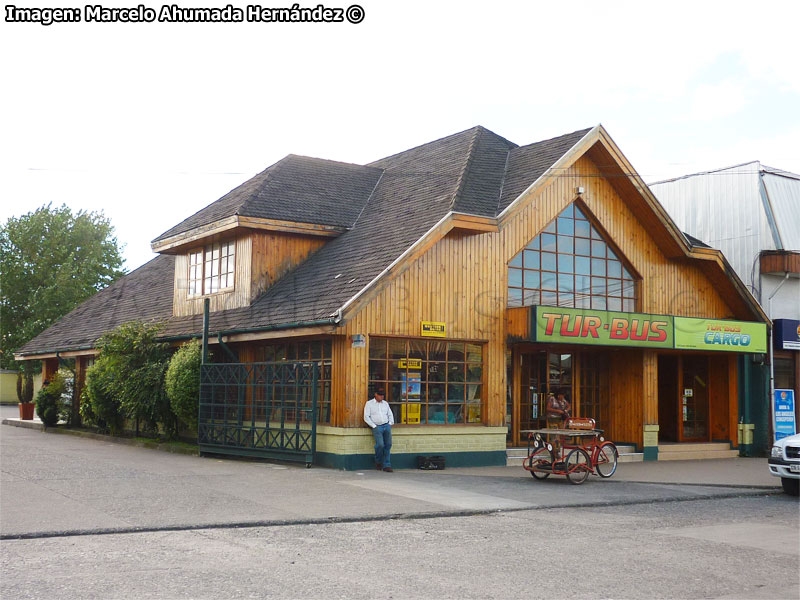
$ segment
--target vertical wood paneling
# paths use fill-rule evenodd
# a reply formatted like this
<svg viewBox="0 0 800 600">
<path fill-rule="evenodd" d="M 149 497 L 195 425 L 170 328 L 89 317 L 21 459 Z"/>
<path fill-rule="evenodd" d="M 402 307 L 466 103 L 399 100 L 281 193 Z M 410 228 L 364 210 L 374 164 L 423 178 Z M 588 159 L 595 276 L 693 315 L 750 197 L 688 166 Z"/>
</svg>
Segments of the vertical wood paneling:
<svg viewBox="0 0 800 600">
<path fill-rule="evenodd" d="M 582 200 L 636 272 L 642 276 L 639 311 L 722 319 L 733 312 L 695 264 L 670 260 L 661 252 L 644 227 L 591 160 L 584 156 L 549 184 L 519 204 L 497 232 L 474 234 L 453 231 L 367 296 L 368 301 L 344 326 L 344 334 L 419 336 L 419 324 L 421 320 L 445 321 L 449 338 L 486 340 L 484 362 L 484 423 L 495 426 L 504 424 L 506 384 L 505 353 L 506 336 L 528 330 L 522 317 L 506 310 L 507 263 L 574 199 L 577 185 L 585 188 Z M 611 437 L 642 444 L 642 424 L 657 423 L 657 360 L 654 352 L 614 351 L 611 370 Z M 351 349 L 348 342 L 342 344 L 340 359 L 347 382 L 334 388 L 335 401 L 341 408 L 341 426 L 360 426 L 360 411 L 367 394 L 367 352 L 363 349 Z"/>
</svg>

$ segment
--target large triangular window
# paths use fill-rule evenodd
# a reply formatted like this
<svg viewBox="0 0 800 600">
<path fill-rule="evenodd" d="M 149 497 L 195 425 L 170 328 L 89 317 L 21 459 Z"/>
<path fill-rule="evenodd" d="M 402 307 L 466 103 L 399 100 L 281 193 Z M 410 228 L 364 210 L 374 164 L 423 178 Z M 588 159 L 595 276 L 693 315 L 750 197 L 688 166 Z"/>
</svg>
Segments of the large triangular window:
<svg viewBox="0 0 800 600">
<path fill-rule="evenodd" d="M 636 308 L 636 288 L 634 276 L 577 204 L 572 203 L 519 253 L 509 262 L 508 277 L 508 307 L 542 305 L 633 312 Z"/>
</svg>

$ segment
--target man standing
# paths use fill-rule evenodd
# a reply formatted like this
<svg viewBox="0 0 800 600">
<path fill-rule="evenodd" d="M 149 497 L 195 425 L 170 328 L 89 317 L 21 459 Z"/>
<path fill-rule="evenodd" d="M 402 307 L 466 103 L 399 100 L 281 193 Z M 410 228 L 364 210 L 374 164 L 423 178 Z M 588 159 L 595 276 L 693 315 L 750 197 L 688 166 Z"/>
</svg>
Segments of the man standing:
<svg viewBox="0 0 800 600">
<path fill-rule="evenodd" d="M 390 451 L 392 444 L 391 426 L 394 422 L 393 414 L 388 404 L 385 400 L 385 391 L 383 387 L 378 387 L 375 391 L 373 399 L 368 400 L 364 409 L 364 420 L 372 430 L 375 441 L 375 461 L 377 470 L 382 470 L 388 472 L 393 472 L 390 462 Z"/>
</svg>

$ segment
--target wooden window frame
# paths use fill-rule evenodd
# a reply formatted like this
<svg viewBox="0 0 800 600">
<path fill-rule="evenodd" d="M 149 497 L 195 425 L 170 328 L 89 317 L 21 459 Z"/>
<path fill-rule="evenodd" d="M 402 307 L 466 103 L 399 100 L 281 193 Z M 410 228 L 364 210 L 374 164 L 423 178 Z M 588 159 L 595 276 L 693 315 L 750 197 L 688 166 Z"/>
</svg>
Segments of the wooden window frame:
<svg viewBox="0 0 800 600">
<path fill-rule="evenodd" d="M 635 272 L 617 247 L 608 239 L 608 235 L 593 218 L 587 208 L 574 201 L 557 216 L 518 253 L 513 257 L 508 266 L 508 307 L 540 305 L 590 309 L 617 312 L 635 312 L 639 305 L 640 289 Z M 620 263 L 620 277 L 609 276 L 608 263 Z M 586 235 L 579 234 L 575 223 L 579 221 L 588 223 L 589 229 Z M 578 273 L 577 261 L 588 261 L 588 273 Z M 579 277 L 586 278 L 589 287 L 579 292 L 577 282 Z M 560 252 L 562 240 L 570 242 L 571 252 Z M 596 242 L 603 243 L 603 256 L 596 253 Z M 618 293 L 609 294 L 610 286 L 619 284 Z M 578 242 L 588 246 L 586 252 L 577 250 Z M 550 241 L 552 236 L 553 248 L 543 246 Z M 560 231 L 568 221 L 570 226 L 564 232 Z M 581 217 L 575 217 L 575 210 L 580 211 Z M 568 280 L 571 285 L 564 285 Z M 600 293 L 600 286 L 605 290 Z"/>
<path fill-rule="evenodd" d="M 195 298 L 233 291 L 235 283 L 236 243 L 234 239 L 212 243 L 190 250 L 188 254 L 187 289 L 188 298 Z M 215 278 L 218 282 L 216 289 L 212 288 Z M 221 270 L 224 263 L 226 267 L 224 274 Z M 218 254 L 215 258 L 214 254 L 215 250 Z M 224 279 L 226 285 L 222 285 Z M 225 250 L 230 252 L 224 254 Z"/>
<path fill-rule="evenodd" d="M 403 424 L 403 406 L 416 405 L 420 407 L 420 423 L 404 423 L 410 426 L 435 426 L 482 425 L 485 417 L 485 361 L 486 343 L 482 341 L 398 336 L 374 336 L 369 339 L 368 394 L 371 399 L 377 386 L 383 386 L 387 390 L 386 399 L 393 411 L 396 424 Z M 407 367 L 403 369 L 397 368 L 398 378 L 391 377 L 394 361 L 408 360 L 422 360 L 420 372 L 420 401 L 411 400 L 394 392 L 412 381 L 407 375 L 415 369 Z M 463 386 L 463 397 L 460 402 L 451 402 L 449 396 L 449 385 Z M 405 345 L 405 357 L 390 356 L 390 344 L 401 342 Z M 444 388 L 443 402 L 431 402 L 432 386 Z M 444 343 L 444 358 L 433 357 L 431 346 L 435 343 Z M 464 351 L 460 361 L 451 356 L 451 344 L 463 346 Z M 431 365 L 444 368 L 443 379 L 431 379 Z M 467 345 L 479 346 L 480 360 L 471 360 Z M 424 345 L 424 356 L 415 356 L 411 349 L 413 345 Z M 470 379 L 470 369 L 481 368 L 480 380 Z M 463 377 L 451 379 L 451 365 L 457 373 L 462 366 Z M 444 419 L 431 422 L 431 416 L 441 413 Z M 470 390 L 479 400 L 469 402 Z M 457 420 L 451 420 L 451 414 L 461 414 Z M 373 376 L 378 368 L 383 376 Z M 401 371 L 407 374 L 404 381 Z M 382 356 L 377 356 L 382 346 Z M 471 386 L 477 386 L 476 390 L 471 390 Z"/>
</svg>

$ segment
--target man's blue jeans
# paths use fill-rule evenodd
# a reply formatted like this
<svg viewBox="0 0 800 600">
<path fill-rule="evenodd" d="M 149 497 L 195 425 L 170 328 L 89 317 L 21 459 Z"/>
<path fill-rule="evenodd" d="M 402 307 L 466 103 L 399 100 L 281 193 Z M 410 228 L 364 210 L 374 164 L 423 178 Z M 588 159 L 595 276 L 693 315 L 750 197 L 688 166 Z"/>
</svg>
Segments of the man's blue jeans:
<svg viewBox="0 0 800 600">
<path fill-rule="evenodd" d="M 375 441 L 375 462 L 382 465 L 385 468 L 391 466 L 390 461 L 390 451 L 392 443 L 391 425 L 387 424 L 376 426 L 372 431 Z"/>
</svg>

